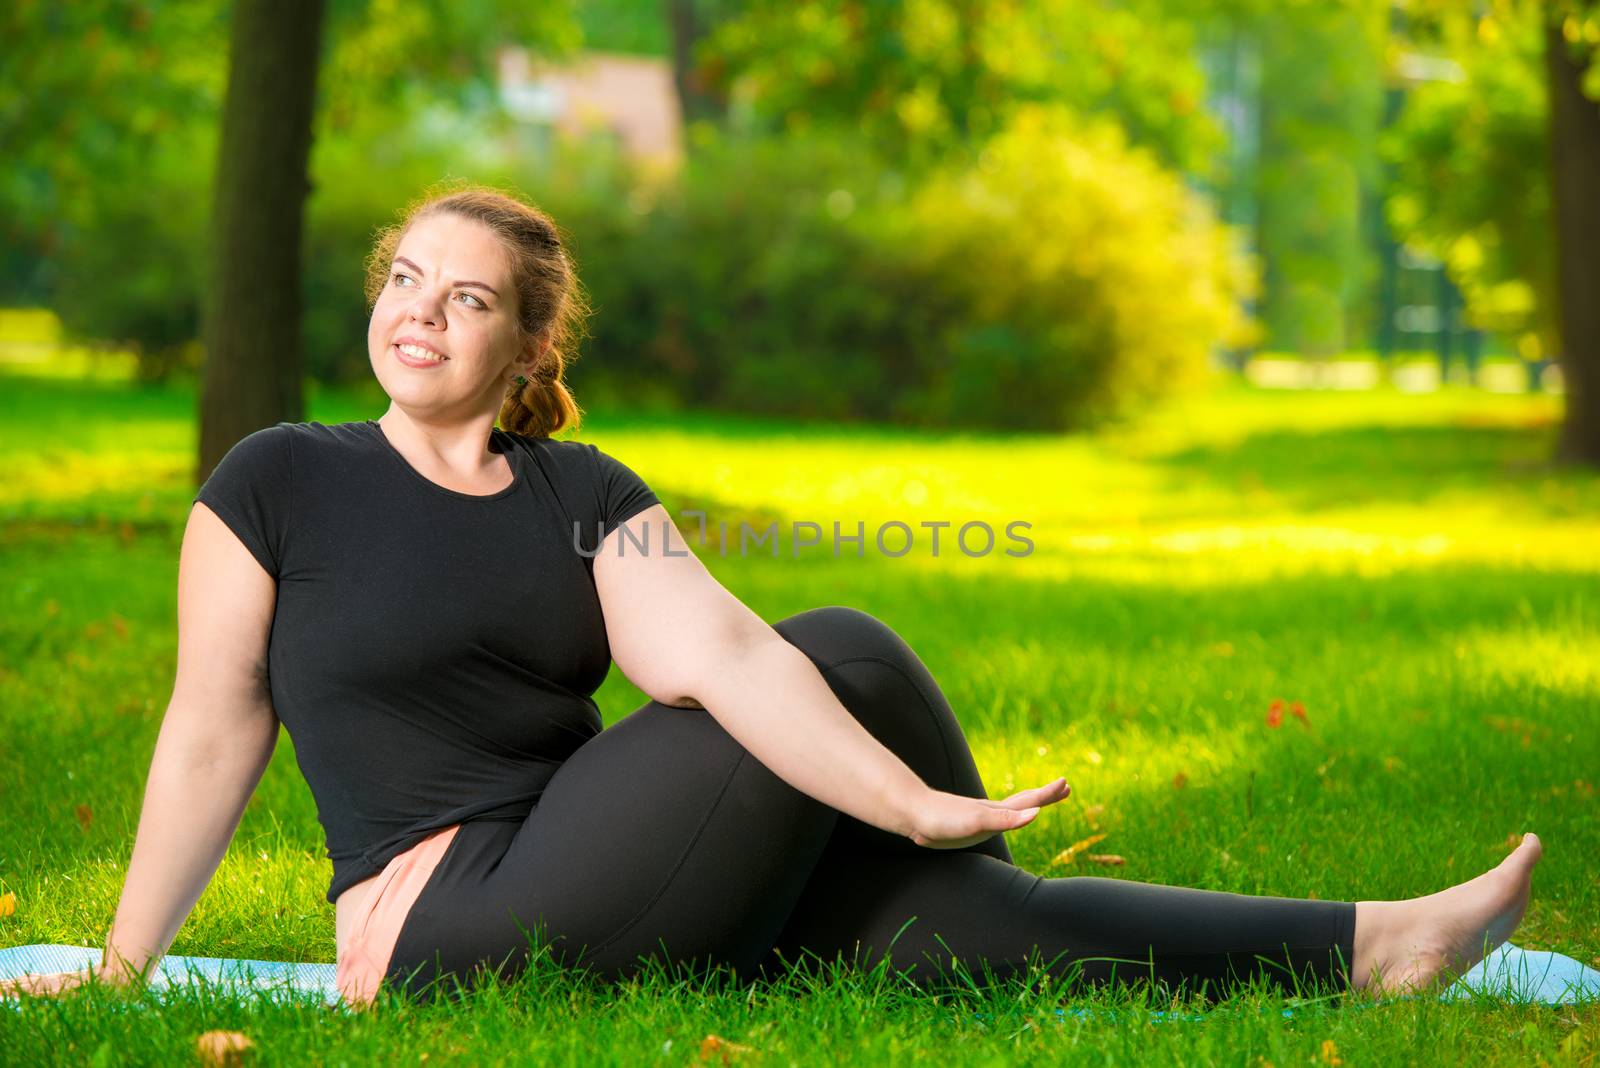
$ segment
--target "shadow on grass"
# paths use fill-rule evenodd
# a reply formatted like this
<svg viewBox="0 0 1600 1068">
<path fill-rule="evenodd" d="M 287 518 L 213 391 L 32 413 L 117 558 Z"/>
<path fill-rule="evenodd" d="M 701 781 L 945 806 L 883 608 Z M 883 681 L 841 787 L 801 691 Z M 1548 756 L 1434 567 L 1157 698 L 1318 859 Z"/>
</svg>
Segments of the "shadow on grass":
<svg viewBox="0 0 1600 1068">
<path fill-rule="evenodd" d="M 1385 503 L 1420 504 L 1453 491 L 1488 491 L 1498 500 L 1510 496 L 1529 517 L 1564 518 L 1600 515 L 1600 472 L 1556 466 L 1551 461 L 1557 429 L 1553 425 L 1361 426 L 1310 431 L 1270 430 L 1255 432 L 1234 444 L 1194 446 L 1152 458 L 1151 462 L 1169 467 L 1179 481 L 1205 480 L 1226 491 L 1267 491 L 1299 509 L 1311 511 Z"/>
</svg>

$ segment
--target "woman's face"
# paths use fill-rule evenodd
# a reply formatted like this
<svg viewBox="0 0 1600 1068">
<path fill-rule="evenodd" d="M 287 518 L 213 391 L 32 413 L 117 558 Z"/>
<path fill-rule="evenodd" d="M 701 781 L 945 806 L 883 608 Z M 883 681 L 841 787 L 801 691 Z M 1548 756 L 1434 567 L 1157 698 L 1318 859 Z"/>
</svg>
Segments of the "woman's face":
<svg viewBox="0 0 1600 1068">
<path fill-rule="evenodd" d="M 391 399 L 409 409 L 445 416 L 498 411 L 507 386 L 516 373 L 530 373 L 518 326 L 518 311 L 507 254 L 491 230 L 474 220 L 444 213 L 415 220 L 399 242 L 387 281 L 374 306 L 368 332 L 369 357 L 378 380 Z"/>
</svg>

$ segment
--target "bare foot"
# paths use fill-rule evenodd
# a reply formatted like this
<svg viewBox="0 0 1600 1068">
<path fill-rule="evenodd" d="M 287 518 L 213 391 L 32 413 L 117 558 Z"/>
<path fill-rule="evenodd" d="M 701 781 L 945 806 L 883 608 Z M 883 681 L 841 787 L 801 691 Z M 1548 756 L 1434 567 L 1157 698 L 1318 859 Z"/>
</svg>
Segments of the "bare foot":
<svg viewBox="0 0 1600 1068">
<path fill-rule="evenodd" d="M 1509 938 L 1520 922 L 1527 905 L 1532 871 L 1543 853 L 1538 836 L 1526 833 L 1517 848 L 1494 868 L 1466 882 L 1431 895 L 1402 901 L 1357 903 L 1355 960 L 1352 969 L 1352 987 L 1378 994 L 1422 992 L 1442 979 L 1452 979 L 1469 969 Z"/>
</svg>

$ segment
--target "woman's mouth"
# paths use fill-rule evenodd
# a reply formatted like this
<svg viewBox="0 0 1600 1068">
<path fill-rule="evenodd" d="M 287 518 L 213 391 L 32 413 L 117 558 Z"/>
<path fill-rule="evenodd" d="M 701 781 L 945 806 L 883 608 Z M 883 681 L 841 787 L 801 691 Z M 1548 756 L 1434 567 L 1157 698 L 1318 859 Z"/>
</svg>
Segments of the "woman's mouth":
<svg viewBox="0 0 1600 1068">
<path fill-rule="evenodd" d="M 416 367 L 436 367 L 448 361 L 447 357 L 419 345 L 406 343 L 396 343 L 392 347 L 400 361 L 407 366 Z"/>
</svg>

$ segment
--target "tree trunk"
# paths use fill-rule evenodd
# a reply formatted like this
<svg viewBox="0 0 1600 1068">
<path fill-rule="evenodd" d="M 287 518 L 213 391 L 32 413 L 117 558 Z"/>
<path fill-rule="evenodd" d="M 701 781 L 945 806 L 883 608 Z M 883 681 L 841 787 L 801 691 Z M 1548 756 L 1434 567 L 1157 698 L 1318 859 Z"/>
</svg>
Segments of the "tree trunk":
<svg viewBox="0 0 1600 1068">
<path fill-rule="evenodd" d="M 1565 388 L 1565 415 L 1557 449 L 1557 461 L 1600 466 L 1600 104 L 1583 94 L 1581 84 L 1588 57 L 1576 58 L 1563 35 L 1559 18 L 1546 18 L 1546 51 L 1552 155 L 1552 197 L 1554 224 L 1557 318 L 1561 340 L 1559 356 Z"/>
<path fill-rule="evenodd" d="M 721 123 L 726 114 L 726 101 L 713 89 L 706 85 L 695 63 L 694 51 L 704 32 L 697 15 L 695 0 L 665 0 L 666 15 L 672 40 L 672 55 L 674 78 L 684 126 L 703 119 Z"/>
<path fill-rule="evenodd" d="M 232 18 L 229 77 L 222 122 L 213 209 L 210 282 L 203 335 L 206 353 L 200 405 L 200 438 L 197 481 L 203 481 L 230 447 L 248 433 L 282 420 L 297 421 L 303 418 L 300 261 L 303 208 L 310 189 L 308 169 L 324 0 L 236 0 Z"/>
</svg>

